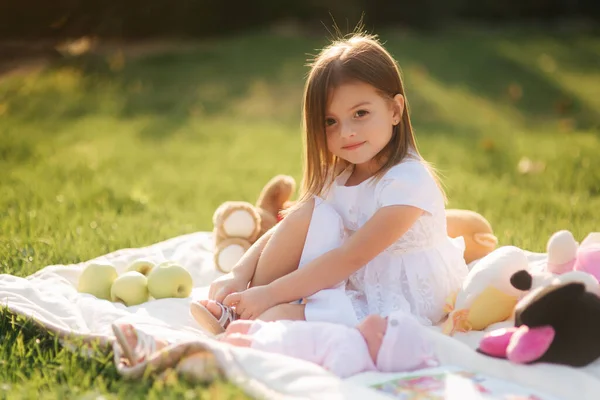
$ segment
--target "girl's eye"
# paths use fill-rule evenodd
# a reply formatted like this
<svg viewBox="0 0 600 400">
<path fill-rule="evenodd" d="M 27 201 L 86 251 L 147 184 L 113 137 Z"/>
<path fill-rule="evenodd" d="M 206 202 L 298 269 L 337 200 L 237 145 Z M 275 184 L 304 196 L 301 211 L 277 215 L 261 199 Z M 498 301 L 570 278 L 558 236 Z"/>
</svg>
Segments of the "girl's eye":
<svg viewBox="0 0 600 400">
<path fill-rule="evenodd" d="M 356 117 L 360 118 L 366 116 L 369 112 L 366 110 L 359 110 L 355 113 L 355 117 Z"/>
<path fill-rule="evenodd" d="M 334 120 L 336 119 L 330 118 L 326 118 L 325 121 L 325 125 L 328 127 L 334 125 L 336 121 Z"/>
</svg>

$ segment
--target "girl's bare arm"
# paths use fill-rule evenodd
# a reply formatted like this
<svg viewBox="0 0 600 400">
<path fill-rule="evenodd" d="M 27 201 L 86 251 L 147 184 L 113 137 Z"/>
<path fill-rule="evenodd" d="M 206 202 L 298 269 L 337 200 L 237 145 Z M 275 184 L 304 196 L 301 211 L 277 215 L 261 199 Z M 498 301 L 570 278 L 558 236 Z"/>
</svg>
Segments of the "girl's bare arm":
<svg viewBox="0 0 600 400">
<path fill-rule="evenodd" d="M 381 209 L 339 248 L 329 251 L 301 268 L 268 284 L 270 291 L 279 304 L 307 297 L 321 290 L 332 287 L 345 280 L 353 273 L 365 265 L 404 235 L 423 213 L 421 209 L 411 206 L 398 205 L 385 207 Z"/>
</svg>

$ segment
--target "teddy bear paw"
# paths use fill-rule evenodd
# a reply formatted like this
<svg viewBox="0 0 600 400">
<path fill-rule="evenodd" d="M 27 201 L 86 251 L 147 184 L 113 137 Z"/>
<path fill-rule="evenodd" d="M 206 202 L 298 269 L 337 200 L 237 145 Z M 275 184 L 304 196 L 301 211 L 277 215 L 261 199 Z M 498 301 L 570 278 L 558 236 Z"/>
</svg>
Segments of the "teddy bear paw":
<svg viewBox="0 0 600 400">
<path fill-rule="evenodd" d="M 214 254 L 214 260 L 216 268 L 222 272 L 227 273 L 231 272 L 237 263 L 242 257 L 246 251 L 250 248 L 251 244 L 247 240 L 236 238 L 233 238 L 226 240 L 219 245 Z"/>
</svg>

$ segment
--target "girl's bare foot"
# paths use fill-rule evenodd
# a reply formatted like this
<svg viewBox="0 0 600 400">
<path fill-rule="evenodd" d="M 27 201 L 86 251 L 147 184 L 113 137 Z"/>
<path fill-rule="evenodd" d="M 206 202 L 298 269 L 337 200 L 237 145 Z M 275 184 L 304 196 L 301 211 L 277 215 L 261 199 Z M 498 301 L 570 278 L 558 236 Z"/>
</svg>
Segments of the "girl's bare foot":
<svg viewBox="0 0 600 400">
<path fill-rule="evenodd" d="M 197 301 L 204 307 L 209 311 L 210 311 L 213 316 L 218 320 L 221 318 L 223 311 L 222 309 L 216 301 L 212 300 L 203 300 L 205 299 Z"/>
<path fill-rule="evenodd" d="M 190 312 L 198 324 L 206 331 L 215 335 L 223 333 L 231 322 L 237 319 L 237 316 L 232 308 L 223 305 L 213 300 L 200 300 L 194 301 L 190 304 Z"/>
</svg>

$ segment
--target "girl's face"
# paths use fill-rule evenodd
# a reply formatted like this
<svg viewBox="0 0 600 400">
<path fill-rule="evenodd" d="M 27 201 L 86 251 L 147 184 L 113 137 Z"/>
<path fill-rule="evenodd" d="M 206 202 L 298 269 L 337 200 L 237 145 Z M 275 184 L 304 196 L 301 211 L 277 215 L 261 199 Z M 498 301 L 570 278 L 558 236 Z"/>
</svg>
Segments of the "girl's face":
<svg viewBox="0 0 600 400">
<path fill-rule="evenodd" d="M 392 99 L 383 98 L 372 85 L 360 81 L 346 82 L 332 90 L 325 114 L 327 141 L 329 151 L 338 157 L 367 170 L 374 167 L 371 163 L 373 159 L 388 143 L 392 137 L 393 127 L 400 122 L 404 105 L 404 98 L 400 93 Z"/>
</svg>

